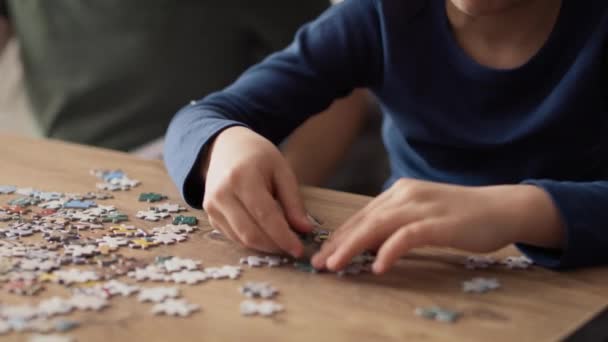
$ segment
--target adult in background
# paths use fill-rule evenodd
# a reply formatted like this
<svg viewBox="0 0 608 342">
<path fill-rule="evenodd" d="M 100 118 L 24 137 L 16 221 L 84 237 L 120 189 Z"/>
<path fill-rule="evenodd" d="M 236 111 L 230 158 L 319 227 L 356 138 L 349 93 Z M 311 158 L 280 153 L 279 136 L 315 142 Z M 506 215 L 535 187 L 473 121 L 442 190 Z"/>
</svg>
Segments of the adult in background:
<svg viewBox="0 0 608 342">
<path fill-rule="evenodd" d="M 271 52 L 286 46 L 299 26 L 315 17 L 329 5 L 328 0 L 284 1 L 260 0 L 255 1 L 235 0 L 209 1 L 121 0 L 0 0 L 0 52 L 12 33 L 19 42 L 26 86 L 33 113 L 41 131 L 47 137 L 126 151 L 138 151 L 144 156 L 159 157 L 163 135 L 174 112 L 189 101 L 225 87 L 249 66 L 258 62 Z M 290 160 L 301 182 L 308 184 L 321 184 L 332 172 L 362 126 L 368 101 L 364 92 L 338 103 L 326 113 L 308 121 L 284 144 L 283 150 Z M 332 144 L 327 142 L 331 134 Z"/>
</svg>

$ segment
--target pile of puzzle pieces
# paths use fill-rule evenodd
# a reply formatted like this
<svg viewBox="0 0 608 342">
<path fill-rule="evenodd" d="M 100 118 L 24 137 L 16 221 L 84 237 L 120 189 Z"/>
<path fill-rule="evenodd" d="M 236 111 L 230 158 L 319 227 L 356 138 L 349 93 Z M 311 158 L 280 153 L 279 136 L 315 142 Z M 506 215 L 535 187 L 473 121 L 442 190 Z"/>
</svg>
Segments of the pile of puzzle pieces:
<svg viewBox="0 0 608 342">
<path fill-rule="evenodd" d="M 69 290 L 70 297 L 50 297 L 32 305 L 0 305 L 0 335 L 13 331 L 42 333 L 63 332 L 76 328 L 84 323 L 60 317 L 79 310 L 98 311 L 110 306 L 112 298 L 119 296 L 137 296 L 138 301 L 153 303 L 150 313 L 184 317 L 201 310 L 200 306 L 180 298 L 179 284 L 194 285 L 209 281 L 225 279 L 238 279 L 243 271 L 240 265 L 246 265 L 250 268 L 277 267 L 290 264 L 301 272 L 317 273 L 307 258 L 295 260 L 278 256 L 249 256 L 240 259 L 239 264 L 204 268 L 201 261 L 181 258 L 176 256 L 158 256 L 151 263 L 120 254 L 122 248 L 149 250 L 161 245 L 166 246 L 187 242 L 191 234 L 196 233 L 198 221 L 196 217 L 183 215 L 187 208 L 167 202 L 169 197 L 158 193 L 141 193 L 136 200 L 147 203 L 147 207 L 135 213 L 137 219 L 155 222 L 166 221 L 148 230 L 129 223 L 130 217 L 108 202 L 113 199 L 112 194 L 98 191 L 129 191 L 139 186 L 142 182 L 130 178 L 121 170 L 92 170 L 91 174 L 99 178 L 96 191 L 81 194 L 43 191 L 0 184 L 0 195 L 11 196 L 0 209 L 0 282 L 4 291 L 20 296 L 35 296 L 43 294 L 48 284 L 56 284 Z M 285 310 L 283 306 L 273 300 L 280 291 L 267 283 L 250 283 L 239 286 L 240 293 L 245 297 L 240 306 L 240 313 L 245 316 L 271 316 Z M 310 252 L 317 251 L 330 236 L 330 231 L 322 228 L 322 223 L 311 216 L 317 227 L 310 233 L 299 236 Z M 341 276 L 369 273 L 375 256 L 367 252 L 354 258 L 351 264 L 337 274 Z M 476 278 L 463 284 L 463 292 L 482 293 L 501 287 L 496 279 Z M 499 263 L 487 256 L 471 256 L 464 262 L 468 269 L 487 268 Z M 510 269 L 526 269 L 531 263 L 526 257 L 509 257 L 501 262 Z M 433 313 L 420 316 L 445 321 L 455 320 L 460 314 L 447 315 L 432 309 Z M 155 282 L 154 288 L 141 286 L 141 282 Z"/>
</svg>

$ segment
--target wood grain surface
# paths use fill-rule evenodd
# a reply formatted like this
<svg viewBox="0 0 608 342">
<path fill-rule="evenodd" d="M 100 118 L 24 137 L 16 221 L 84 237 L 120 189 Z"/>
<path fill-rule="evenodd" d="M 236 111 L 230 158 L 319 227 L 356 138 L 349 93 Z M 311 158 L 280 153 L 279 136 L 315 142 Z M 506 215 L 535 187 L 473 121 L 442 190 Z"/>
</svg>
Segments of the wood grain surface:
<svg viewBox="0 0 608 342">
<path fill-rule="evenodd" d="M 82 327 L 67 333 L 81 341 L 410 341 L 551 341 L 563 338 L 587 321 L 608 304 L 608 268 L 597 268 L 565 273 L 554 272 L 535 267 L 529 270 L 513 271 L 498 267 L 485 270 L 467 270 L 462 266 L 467 253 L 441 249 L 420 249 L 403 258 L 395 269 L 385 276 L 339 277 L 333 274 L 311 274 L 299 272 L 289 265 L 278 268 L 245 268 L 239 280 L 212 280 L 195 286 L 181 285 L 183 298 L 202 306 L 202 311 L 187 318 L 171 318 L 150 314 L 151 305 L 138 302 L 134 297 L 112 299 L 110 307 L 98 313 L 76 313 L 68 317 L 82 320 Z M 89 174 L 91 168 L 123 169 L 131 177 L 141 180 L 143 184 L 134 190 L 114 193 L 115 199 L 103 202 L 113 204 L 131 217 L 130 224 L 145 228 L 161 225 L 138 220 L 134 216 L 135 212 L 146 208 L 147 204 L 136 201 L 140 192 L 159 192 L 169 195 L 170 201 L 182 203 L 161 162 L 140 160 L 123 153 L 45 140 L 35 140 L 0 135 L 0 183 L 32 187 L 47 191 L 76 192 L 94 191 L 97 179 Z M 240 257 L 256 254 L 224 240 L 212 238 L 202 211 L 190 209 L 189 213 L 199 216 L 201 229 L 185 243 L 143 251 L 122 248 L 121 253 L 151 260 L 159 254 L 201 259 L 204 266 L 237 265 Z M 303 188 L 308 210 L 323 221 L 328 228 L 335 228 L 370 199 L 366 197 L 314 188 Z M 236 289 L 246 281 L 267 281 L 282 291 L 277 299 L 287 310 L 273 318 L 243 317 L 239 314 L 239 303 L 244 299 Z M 424 320 L 414 315 L 414 308 L 433 305 L 461 311 L 465 314 L 455 325 Z M 500 290 L 480 295 L 466 294 L 461 291 L 461 282 L 477 276 L 497 277 L 503 286 Z M 37 302 L 52 295 L 69 296 L 69 291 L 61 286 L 51 285 L 38 297 L 20 297 L 0 290 L 0 303 Z M 8 341 L 27 339 L 27 334 L 11 334 L 1 338 Z M 499 257 L 519 254 L 512 246 L 495 254 Z M 15 196 L 1 196 L 0 201 L 4 202 Z M 149 282 L 143 286 L 157 285 Z"/>
</svg>

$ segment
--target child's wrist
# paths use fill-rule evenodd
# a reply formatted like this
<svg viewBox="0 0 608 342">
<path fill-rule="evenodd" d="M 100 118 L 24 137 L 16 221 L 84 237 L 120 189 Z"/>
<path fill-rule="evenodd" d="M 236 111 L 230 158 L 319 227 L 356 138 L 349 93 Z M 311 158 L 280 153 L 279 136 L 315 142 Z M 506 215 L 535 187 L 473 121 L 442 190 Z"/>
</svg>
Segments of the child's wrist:
<svg viewBox="0 0 608 342">
<path fill-rule="evenodd" d="M 540 247 L 551 248 L 561 248 L 565 240 L 565 229 L 564 224 L 558 209 L 549 194 L 543 189 L 539 187 L 531 185 L 517 185 L 512 187 L 511 193 L 513 197 L 509 207 L 510 214 L 516 217 L 515 226 L 515 242 L 524 243 Z"/>
</svg>

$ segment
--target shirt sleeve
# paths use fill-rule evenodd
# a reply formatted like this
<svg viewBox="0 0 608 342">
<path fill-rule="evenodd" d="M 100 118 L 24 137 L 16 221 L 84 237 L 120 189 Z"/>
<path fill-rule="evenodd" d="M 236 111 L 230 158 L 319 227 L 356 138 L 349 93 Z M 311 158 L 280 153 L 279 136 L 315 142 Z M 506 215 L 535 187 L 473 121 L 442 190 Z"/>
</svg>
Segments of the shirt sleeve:
<svg viewBox="0 0 608 342">
<path fill-rule="evenodd" d="M 564 182 L 549 180 L 528 180 L 523 183 L 541 187 L 550 195 L 561 215 L 566 228 L 566 243 L 564 248 L 560 250 L 541 248 L 524 244 L 517 244 L 518 248 L 540 266 L 556 269 L 566 269 L 604 264 L 608 264 L 608 181 L 584 182 Z"/>
<path fill-rule="evenodd" d="M 316 20 L 302 27 L 298 32 L 293 43 L 284 50 L 274 54 L 247 71 L 234 83 L 222 91 L 214 93 L 181 109 L 173 119 L 168 129 L 164 157 L 168 171 L 188 204 L 200 208 L 204 191 L 203 182 L 199 173 L 201 155 L 208 143 L 224 129 L 237 125 L 248 127 L 277 144 L 309 117 L 326 109 L 334 99 L 348 95 L 356 87 L 370 87 L 380 82 L 382 71 L 379 22 L 375 2 L 371 0 L 348 0 L 341 4 L 330 8 Z"/>
</svg>

